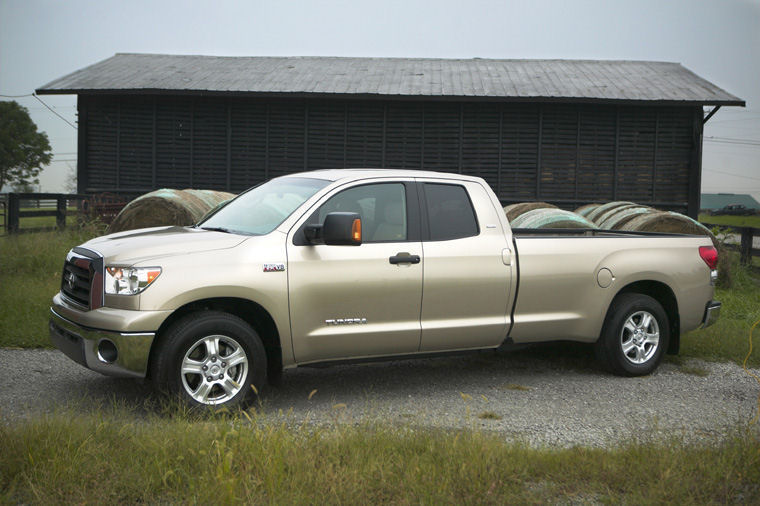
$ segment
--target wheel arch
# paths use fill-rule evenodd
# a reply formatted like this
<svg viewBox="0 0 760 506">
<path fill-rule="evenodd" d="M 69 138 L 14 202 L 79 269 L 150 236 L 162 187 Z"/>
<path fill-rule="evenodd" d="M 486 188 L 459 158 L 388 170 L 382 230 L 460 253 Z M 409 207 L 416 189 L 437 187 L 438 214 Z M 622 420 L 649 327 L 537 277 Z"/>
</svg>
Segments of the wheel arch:
<svg viewBox="0 0 760 506">
<path fill-rule="evenodd" d="M 250 325 L 260 337 L 266 353 L 267 363 L 267 375 L 270 380 L 279 378 L 283 368 L 282 359 L 282 349 L 280 335 L 274 320 L 267 310 L 256 302 L 244 298 L 226 297 L 211 298 L 201 299 L 187 303 L 174 311 L 163 322 L 156 333 L 156 337 L 152 343 L 147 370 L 149 376 L 158 346 L 166 332 L 173 324 L 188 314 L 206 311 L 221 311 L 238 317 Z"/>
<path fill-rule="evenodd" d="M 678 307 L 678 302 L 674 292 L 668 285 L 660 281 L 650 280 L 642 280 L 628 283 L 618 291 L 613 298 L 605 318 L 609 317 L 609 312 L 612 307 L 612 303 L 621 295 L 627 293 L 637 293 L 650 296 L 656 300 L 664 309 L 668 317 L 670 338 L 668 347 L 666 351 L 669 354 L 678 354 L 680 346 L 680 321 Z"/>
</svg>

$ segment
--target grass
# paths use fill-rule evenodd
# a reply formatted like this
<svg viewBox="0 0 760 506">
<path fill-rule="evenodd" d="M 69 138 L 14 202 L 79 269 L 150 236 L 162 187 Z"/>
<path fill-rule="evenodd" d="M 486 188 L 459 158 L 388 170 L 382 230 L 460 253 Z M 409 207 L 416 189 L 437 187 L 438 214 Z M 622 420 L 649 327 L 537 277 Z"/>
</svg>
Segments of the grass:
<svg viewBox="0 0 760 506">
<path fill-rule="evenodd" d="M 714 325 L 705 329 L 690 332 L 682 337 L 680 356 L 711 360 L 732 361 L 742 365 L 749 349 L 750 340 L 749 335 L 751 326 L 760 319 L 760 274 L 756 269 L 739 266 L 736 253 L 729 253 L 732 282 L 731 288 L 716 288 L 715 299 L 722 302 L 720 318 Z M 756 328 L 752 338 L 753 353 L 747 361 L 747 366 L 760 367 L 760 328 Z"/>
<path fill-rule="evenodd" d="M 760 228 L 760 215 L 748 216 L 734 216 L 726 215 L 728 216 L 720 215 L 714 216 L 707 214 L 699 214 L 698 221 L 711 224 L 732 226 L 739 227 L 749 227 Z"/>
<path fill-rule="evenodd" d="M 49 306 L 53 296 L 60 288 L 61 272 L 65 256 L 70 249 L 102 233 L 102 228 L 95 223 L 82 228 L 78 227 L 70 227 L 63 231 L 40 232 L 0 237 L 0 301 L 0 347 L 49 347 L 47 324 Z"/>
<path fill-rule="evenodd" d="M 237 415 L 197 416 L 179 412 L 149 415 L 137 422 L 132 414 L 116 409 L 87 415 L 64 412 L 22 424 L 0 425 L 3 455 L 0 461 L 0 503 L 70 504 L 197 503 L 231 504 L 240 502 L 280 504 L 311 503 L 371 504 L 378 503 L 436 503 L 521 504 L 590 502 L 642 504 L 755 502 L 760 500 L 760 435 L 755 431 L 738 431 L 723 444 L 687 444 L 676 438 L 664 441 L 633 440 L 624 446 L 612 448 L 538 449 L 472 430 L 450 432 L 381 425 L 340 425 L 329 428 L 264 424 L 244 413 Z"/>
</svg>

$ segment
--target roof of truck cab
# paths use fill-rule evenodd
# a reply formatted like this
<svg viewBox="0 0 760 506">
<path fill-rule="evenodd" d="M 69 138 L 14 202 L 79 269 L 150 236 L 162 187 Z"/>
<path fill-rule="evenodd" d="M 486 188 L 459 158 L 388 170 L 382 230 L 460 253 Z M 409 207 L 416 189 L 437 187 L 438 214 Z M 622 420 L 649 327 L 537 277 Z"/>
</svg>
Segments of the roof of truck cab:
<svg viewBox="0 0 760 506">
<path fill-rule="evenodd" d="M 442 178 L 480 182 L 481 178 L 448 172 L 440 172 L 417 170 L 385 169 L 366 168 L 352 168 L 348 169 L 330 169 L 318 170 L 289 174 L 284 177 L 308 177 L 322 179 L 331 181 L 368 179 L 381 178 Z"/>
</svg>

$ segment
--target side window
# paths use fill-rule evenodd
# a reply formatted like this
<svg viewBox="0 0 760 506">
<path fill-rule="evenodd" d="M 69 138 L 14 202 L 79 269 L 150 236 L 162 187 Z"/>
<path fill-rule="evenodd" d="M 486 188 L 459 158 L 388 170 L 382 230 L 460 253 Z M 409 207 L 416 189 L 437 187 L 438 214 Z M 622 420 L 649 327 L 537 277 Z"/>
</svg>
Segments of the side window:
<svg viewBox="0 0 760 506">
<path fill-rule="evenodd" d="M 478 235 L 479 230 L 475 213 L 470 200 L 464 187 L 459 185 L 430 183 L 425 183 L 424 188 L 430 231 L 430 240 L 436 241 L 456 239 Z"/>
<path fill-rule="evenodd" d="M 407 240 L 407 214 L 405 188 L 403 184 L 397 183 L 382 183 L 354 187 L 340 192 L 332 197 L 320 207 L 308 221 L 310 223 L 323 223 L 327 214 L 331 212 L 354 212 L 359 214 L 362 220 L 363 242 L 367 243 L 378 242 L 403 241 Z"/>
</svg>

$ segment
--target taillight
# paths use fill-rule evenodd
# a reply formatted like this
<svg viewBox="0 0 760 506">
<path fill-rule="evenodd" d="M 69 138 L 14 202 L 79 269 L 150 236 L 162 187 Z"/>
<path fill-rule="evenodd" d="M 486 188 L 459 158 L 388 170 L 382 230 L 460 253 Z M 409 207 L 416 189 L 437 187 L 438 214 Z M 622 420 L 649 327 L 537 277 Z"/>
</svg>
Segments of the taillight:
<svg viewBox="0 0 760 506">
<path fill-rule="evenodd" d="M 703 246 L 699 248 L 699 252 L 700 256 L 710 269 L 713 270 L 717 268 L 718 260 L 718 253 L 716 248 L 712 246 Z"/>
</svg>

